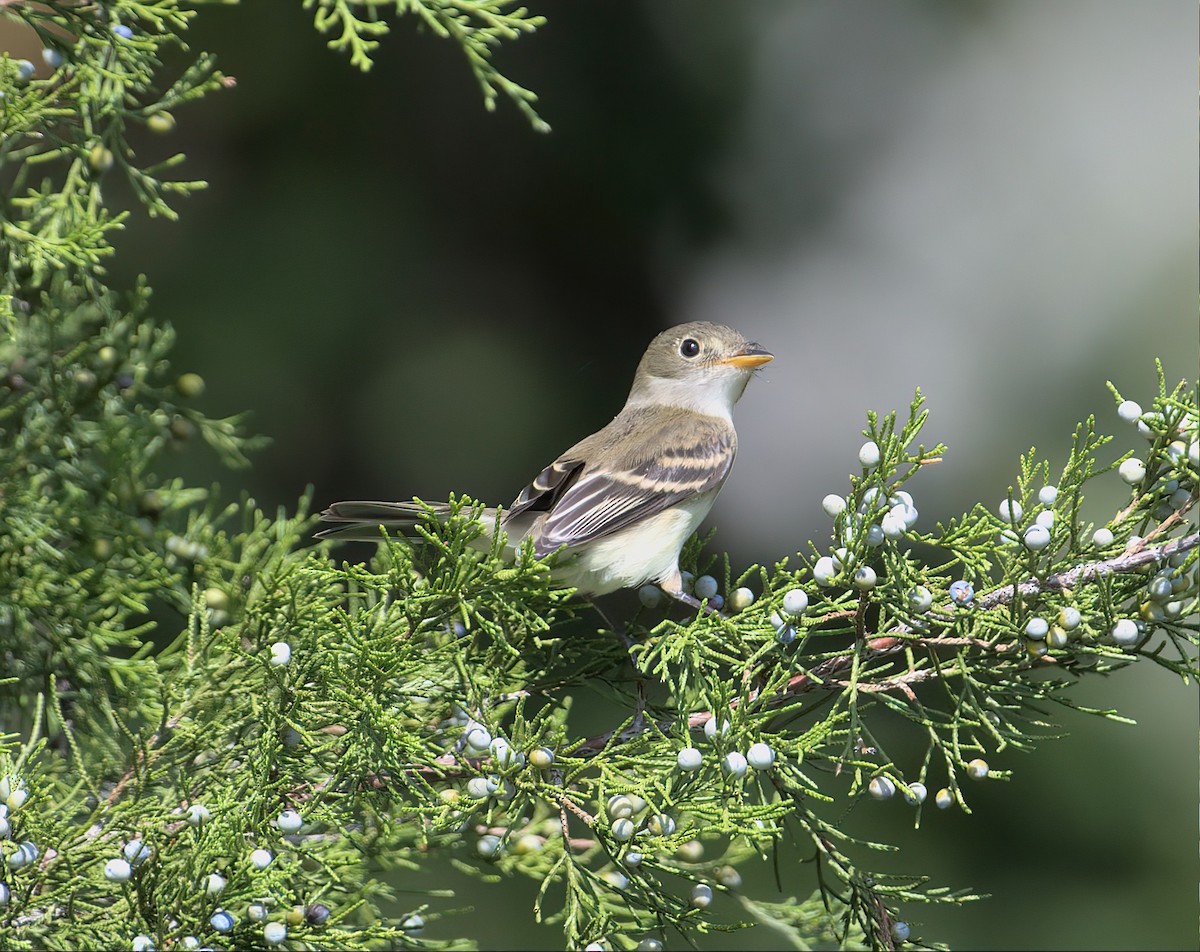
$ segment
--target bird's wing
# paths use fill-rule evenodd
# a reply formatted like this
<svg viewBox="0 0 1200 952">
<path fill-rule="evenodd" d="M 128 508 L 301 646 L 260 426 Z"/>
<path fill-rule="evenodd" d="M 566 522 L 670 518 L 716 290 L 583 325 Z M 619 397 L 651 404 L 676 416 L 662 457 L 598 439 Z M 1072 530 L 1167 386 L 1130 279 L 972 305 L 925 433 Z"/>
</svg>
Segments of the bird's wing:
<svg viewBox="0 0 1200 952">
<path fill-rule="evenodd" d="M 586 462 L 575 452 L 587 442 L 583 441 L 561 456 L 536 476 L 530 484 L 525 487 L 504 514 L 506 521 L 524 513 L 549 512 L 572 485 Z"/>
<path fill-rule="evenodd" d="M 548 468 L 523 492 L 507 515 L 539 507 L 548 513 L 536 536 L 536 551 L 542 556 L 564 545 L 575 546 L 601 538 L 696 495 L 719 489 L 732 467 L 737 441 L 733 427 L 724 420 L 692 414 L 672 415 L 656 422 L 639 414 L 622 414 L 608 427 L 578 444 Z M 625 461 L 618 471 L 591 463 L 596 448 L 607 444 L 615 435 L 616 453 L 605 454 Z"/>
</svg>

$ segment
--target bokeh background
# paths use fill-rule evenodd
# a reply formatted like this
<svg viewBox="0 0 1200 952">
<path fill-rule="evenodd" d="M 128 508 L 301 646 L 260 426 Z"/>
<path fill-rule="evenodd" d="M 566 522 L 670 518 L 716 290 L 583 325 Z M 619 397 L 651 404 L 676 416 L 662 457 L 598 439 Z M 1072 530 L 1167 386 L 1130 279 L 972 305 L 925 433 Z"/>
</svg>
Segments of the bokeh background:
<svg viewBox="0 0 1200 952">
<path fill-rule="evenodd" d="M 536 93 L 552 133 L 539 136 L 506 100 L 488 115 L 462 55 L 410 19 L 398 21 L 367 76 L 327 49 L 298 3 L 204 8 L 189 42 L 214 53 L 238 86 L 180 113 L 174 133 L 141 141 L 146 157 L 188 152 L 187 172 L 212 186 L 184 203 L 181 223 L 134 221 L 120 238 L 114 283 L 147 273 L 158 311 L 178 328 L 177 367 L 204 375 L 210 414 L 253 411 L 251 428 L 274 439 L 247 473 L 220 472 L 202 450 L 179 457 L 189 477 L 290 507 L 310 483 L 318 506 L 339 498 L 443 498 L 453 490 L 504 503 L 548 460 L 617 412 L 644 344 L 661 328 L 692 318 L 729 322 L 778 354 L 739 404 L 739 466 L 709 519 L 737 566 L 773 560 L 830 537 L 820 498 L 847 488 L 867 410 L 905 409 L 918 385 L 930 401 L 927 442 L 946 441 L 951 451 L 911 486 L 925 525 L 1004 495 L 1030 445 L 1061 465 L 1075 423 L 1090 414 L 1117 436 L 1113 456 L 1141 441 L 1117 420 L 1105 382 L 1148 404 L 1160 356 L 1170 381 L 1197 376 L 1197 10 L 1194 2 L 767 0 L 752 3 L 541 0 L 549 25 L 497 52 L 500 68 Z M 1195 688 L 1142 666 L 1078 688 L 1075 700 L 1137 718 L 1137 729 L 1062 714 L 1067 739 L 991 758 L 1015 779 L 973 788 L 975 814 L 928 812 L 918 833 L 901 803 L 859 808 L 849 819 L 857 833 L 897 840 L 903 852 L 881 862 L 993 896 L 965 910 L 910 909 L 915 931 L 962 949 L 1197 948 L 1197 701 Z M 481 885 L 446 872 L 445 880 L 476 913 L 430 928 L 429 937 L 481 933 L 485 948 L 556 948 L 557 931 L 529 925 L 535 884 Z M 1115 476 L 1092 497 L 1092 517 L 1103 521 L 1125 495 Z M 764 931 L 710 941 L 708 948 L 771 948 L 777 937 Z M 810 873 L 787 865 L 782 896 L 808 893 Z M 763 898 L 781 898 L 766 867 L 747 876 Z"/>
</svg>

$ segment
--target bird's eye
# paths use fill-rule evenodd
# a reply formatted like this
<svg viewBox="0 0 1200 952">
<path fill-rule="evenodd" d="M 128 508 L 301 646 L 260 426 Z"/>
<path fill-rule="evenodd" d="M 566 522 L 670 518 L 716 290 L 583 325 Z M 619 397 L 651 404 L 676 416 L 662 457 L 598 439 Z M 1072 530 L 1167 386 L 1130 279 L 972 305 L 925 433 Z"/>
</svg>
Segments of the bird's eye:
<svg viewBox="0 0 1200 952">
<path fill-rule="evenodd" d="M 679 350 L 680 354 L 686 358 L 693 358 L 699 354 L 700 350 L 700 345 L 695 339 L 687 338 L 681 342 Z"/>
</svg>

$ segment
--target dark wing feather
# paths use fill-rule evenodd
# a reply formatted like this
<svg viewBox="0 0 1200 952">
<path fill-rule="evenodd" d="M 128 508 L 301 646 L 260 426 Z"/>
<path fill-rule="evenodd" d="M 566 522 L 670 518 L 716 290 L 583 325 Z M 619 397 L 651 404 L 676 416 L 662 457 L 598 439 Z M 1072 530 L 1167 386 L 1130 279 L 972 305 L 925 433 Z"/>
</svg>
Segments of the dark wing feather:
<svg viewBox="0 0 1200 952">
<path fill-rule="evenodd" d="M 529 485 L 525 487 L 505 513 L 505 518 L 511 518 L 527 512 L 543 512 L 551 510 L 568 489 L 584 466 L 584 460 L 573 455 L 573 451 L 583 445 L 581 442 L 542 471 Z"/>
<path fill-rule="evenodd" d="M 664 416 L 635 412 L 622 414 L 608 427 L 574 447 L 563 458 L 591 460 L 597 447 L 615 438 L 616 456 L 627 464 L 617 473 L 588 463 L 574 466 L 571 480 L 555 488 L 553 501 L 535 542 L 538 554 L 546 554 L 563 545 L 576 546 L 608 535 L 689 498 L 720 488 L 733 465 L 737 437 L 727 421 L 680 412 Z"/>
</svg>

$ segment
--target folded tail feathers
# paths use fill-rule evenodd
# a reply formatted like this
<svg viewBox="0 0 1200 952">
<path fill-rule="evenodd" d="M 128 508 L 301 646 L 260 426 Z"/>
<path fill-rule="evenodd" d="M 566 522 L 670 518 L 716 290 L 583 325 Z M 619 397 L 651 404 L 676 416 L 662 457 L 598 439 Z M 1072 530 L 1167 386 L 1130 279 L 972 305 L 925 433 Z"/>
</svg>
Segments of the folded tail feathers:
<svg viewBox="0 0 1200 952">
<path fill-rule="evenodd" d="M 446 503 L 393 502 L 355 500 L 333 503 L 320 514 L 321 521 L 334 524 L 315 533 L 317 538 L 345 541 L 361 541 L 378 542 L 383 538 L 381 526 L 394 536 L 417 537 L 407 530 L 431 515 L 440 519 L 450 515 L 454 508 Z M 485 523 L 495 518 L 495 510 L 484 510 L 481 517 Z"/>
<path fill-rule="evenodd" d="M 423 505 L 411 502 L 345 501 L 332 504 L 320 514 L 322 521 L 336 524 L 315 533 L 316 537 L 344 541 L 379 541 L 383 537 L 379 526 L 400 528 L 402 536 L 403 530 L 414 525 L 432 511 L 437 516 L 450 511 L 446 504 Z"/>
</svg>

